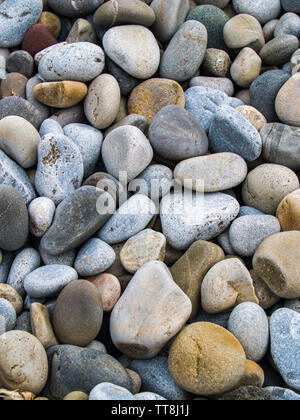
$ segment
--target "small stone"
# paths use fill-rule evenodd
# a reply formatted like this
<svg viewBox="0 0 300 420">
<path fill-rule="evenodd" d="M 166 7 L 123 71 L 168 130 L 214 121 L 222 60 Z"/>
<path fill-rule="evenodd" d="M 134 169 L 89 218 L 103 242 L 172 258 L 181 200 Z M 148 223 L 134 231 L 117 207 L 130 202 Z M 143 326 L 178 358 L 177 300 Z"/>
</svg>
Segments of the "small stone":
<svg viewBox="0 0 300 420">
<path fill-rule="evenodd" d="M 10 73 L 16 72 L 24 75 L 25 77 L 30 78 L 32 75 L 34 68 L 34 62 L 32 56 L 26 51 L 22 50 L 19 50 L 12 52 L 7 59 L 6 66 L 7 71 Z"/>
<path fill-rule="evenodd" d="M 227 255 L 234 255 L 235 253 L 230 243 L 229 236 L 229 228 L 223 232 L 223 233 L 218 236 L 217 240 L 219 244 Z"/>
<path fill-rule="evenodd" d="M 29 122 L 38 130 L 40 126 L 43 121 L 43 115 L 39 109 L 33 105 L 28 101 L 20 97 L 14 96 L 10 96 L 0 100 L 0 118 L 1 120 L 6 117 L 11 115 L 18 116 L 23 118 Z"/>
<path fill-rule="evenodd" d="M 204 192 L 219 192 L 240 185 L 246 178 L 248 170 L 246 162 L 240 156 L 233 153 L 219 153 L 206 156 L 201 156 L 181 161 L 176 167 L 174 171 L 174 178 L 183 185 L 187 179 L 192 181 L 192 188 L 196 191 L 203 191 L 203 185 L 197 185 L 199 180 L 203 180 L 204 184 Z"/>
<path fill-rule="evenodd" d="M 248 271 L 242 263 L 236 258 L 231 258 L 218 263 L 210 269 L 204 278 L 202 283 L 201 292 L 202 308 L 209 313 L 220 313 L 230 309 L 244 302 L 252 302 L 258 304 L 259 302 L 255 293 L 252 279 Z"/>
<path fill-rule="evenodd" d="M 235 94 L 235 97 L 244 103 L 242 104 L 240 106 L 246 106 L 244 105 L 250 106 L 251 102 L 250 95 L 250 90 L 248 89 L 243 89 L 239 91 Z"/>
<path fill-rule="evenodd" d="M 296 36 L 290 35 L 280 35 L 267 43 L 261 50 L 259 54 L 265 65 L 272 66 L 279 66 L 284 64 L 289 61 L 292 55 L 299 47 L 299 42 Z"/>
<path fill-rule="evenodd" d="M 259 300 L 259 305 L 264 309 L 268 309 L 272 307 L 277 303 L 279 302 L 280 298 L 275 294 L 274 294 L 264 281 L 260 278 L 254 270 L 250 271 L 251 278 L 252 276 L 255 292 L 255 293 Z"/>
<path fill-rule="evenodd" d="M 270 322 L 271 346 L 271 353 L 275 364 L 287 385 L 296 391 L 300 391 L 300 380 L 299 355 L 299 336 L 300 314 L 295 311 L 283 308 L 276 311 L 272 316 Z"/>
<path fill-rule="evenodd" d="M 242 14 L 242 13 L 250 15 L 254 17 L 262 24 L 268 22 L 272 19 L 276 18 L 280 15 L 281 9 L 281 4 L 280 0 L 257 0 L 254 2 L 250 3 L 246 0 L 233 0 L 233 6 L 237 14 Z"/>
<path fill-rule="evenodd" d="M 262 61 L 258 54 L 250 48 L 246 47 L 241 51 L 233 63 L 230 70 L 231 76 L 234 82 L 239 86 L 245 88 L 249 88 L 252 82 L 260 75 L 261 69 Z"/>
<path fill-rule="evenodd" d="M 253 259 L 253 267 L 258 276 L 266 283 L 273 293 L 282 298 L 289 299 L 294 299 L 299 297 L 300 291 L 300 287 L 298 279 L 299 265 L 299 250 L 298 243 L 300 236 L 300 231 L 292 231 L 279 233 L 268 238 L 262 243 L 256 252 Z"/>
<path fill-rule="evenodd" d="M 300 49 L 298 49 L 292 56 L 290 62 L 290 70 L 292 71 L 292 75 L 299 72 L 300 70 Z"/>
<path fill-rule="evenodd" d="M 229 332 L 223 328 L 214 324 L 208 323 L 194 323 L 183 329 L 174 342 L 171 348 L 169 358 L 169 368 L 171 375 L 176 383 L 185 390 L 197 395 L 208 396 L 226 392 L 236 387 L 246 371 L 246 358 L 244 350 L 236 338 Z"/>
<path fill-rule="evenodd" d="M 30 316 L 31 320 L 32 334 L 37 337 L 44 347 L 46 349 L 52 346 L 58 345 L 58 342 L 56 338 L 51 324 L 49 311 L 47 307 L 38 303 L 33 303 L 30 308 Z"/>
<path fill-rule="evenodd" d="M 26 99 L 26 85 L 28 80 L 25 76 L 20 73 L 8 73 L 2 81 L 1 84 L 1 92 L 2 98 L 4 98 L 10 96 L 18 96 L 23 98 Z"/>
<path fill-rule="evenodd" d="M 278 19 L 272 19 L 263 26 L 263 30 L 265 41 L 268 42 L 274 38 L 274 32 L 276 28 L 278 21 Z"/>
<path fill-rule="evenodd" d="M 242 192 L 243 200 L 246 205 L 251 206 L 267 214 L 275 215 L 277 209 L 281 201 L 290 193 L 298 189 L 300 185 L 296 174 L 288 168 L 280 165 L 270 164 L 264 164 L 259 166 L 249 173 L 244 183 Z"/>
<path fill-rule="evenodd" d="M 229 234 L 230 243 L 233 249 L 236 254 L 245 257 L 252 257 L 259 246 L 266 238 L 281 231 L 280 223 L 276 217 L 267 215 L 250 215 L 236 218 L 230 227 Z"/>
<path fill-rule="evenodd" d="M 114 307 L 119 299 L 121 294 L 121 286 L 118 278 L 111 274 L 105 273 L 106 274 L 101 274 L 94 277 L 89 277 L 88 280 L 95 286 L 96 286 L 101 296 L 102 303 L 104 312 L 111 312 Z"/>
<path fill-rule="evenodd" d="M 0 282 L 0 298 L 6 300 L 12 304 L 17 315 L 17 316 L 21 314 L 23 307 L 23 300 L 21 296 L 19 294 L 14 288 L 7 284 L 1 284 Z"/>
<path fill-rule="evenodd" d="M 234 93 L 234 86 L 231 80 L 227 78 L 223 77 L 211 77 L 197 76 L 199 77 L 195 77 L 190 80 L 190 87 L 200 86 L 201 87 L 207 87 L 212 89 L 219 90 L 225 93 L 229 96 L 232 96 Z"/>
<path fill-rule="evenodd" d="M 136 25 L 126 25 L 124 26 L 117 26 L 110 29 L 105 33 L 102 41 L 105 52 L 111 59 L 131 76 L 141 79 L 147 79 L 153 76 L 156 72 L 159 66 L 160 60 L 160 51 L 156 40 L 150 30 L 142 26 Z"/>
<path fill-rule="evenodd" d="M 212 49 L 208 48 L 206 52 L 203 63 L 202 64 L 202 68 L 204 72 L 211 76 L 220 77 L 222 78 L 227 76 L 232 63 L 229 55 L 225 51 L 217 49 Z"/>
<path fill-rule="evenodd" d="M 39 52 L 50 46 L 57 44 L 57 41 L 47 28 L 43 24 L 37 23 L 30 28 L 26 34 L 23 40 L 22 46 L 22 50 L 26 51 L 33 56 Z"/>
<path fill-rule="evenodd" d="M 156 153 L 165 158 L 174 161 L 182 161 L 182 160 L 206 154 L 208 150 L 208 139 L 206 133 L 196 119 L 186 110 L 179 106 L 170 105 L 161 109 L 155 116 L 149 128 L 149 137 L 151 145 Z"/>
<path fill-rule="evenodd" d="M 171 169 L 166 166 L 162 165 L 151 165 L 141 173 L 136 181 L 145 181 L 146 185 L 145 185 L 140 189 L 139 193 L 146 195 L 158 204 L 159 199 L 169 193 L 173 184 L 173 173 Z"/>
<path fill-rule="evenodd" d="M 262 147 L 261 137 L 255 127 L 246 120 L 239 111 L 233 109 L 232 107 L 226 105 L 219 108 L 216 113 L 212 122 L 209 132 L 210 148 L 214 153 L 229 152 L 235 153 L 239 155 L 250 162 L 256 160 L 261 155 Z"/>
<path fill-rule="evenodd" d="M 129 98 L 128 105 L 128 110 L 130 114 L 135 113 L 146 117 L 149 125 L 157 113 L 163 108 L 169 105 L 177 105 L 184 108 L 185 102 L 184 92 L 181 86 L 177 82 L 166 79 L 151 79 L 138 85 L 132 92 Z"/>
<path fill-rule="evenodd" d="M 178 82 L 183 82 L 190 79 L 194 75 L 201 65 L 204 58 L 207 45 L 207 31 L 205 27 L 202 23 L 193 20 L 185 22 L 176 33 L 170 42 L 162 57 L 160 65 L 160 76 L 163 78 L 174 80 Z"/>
<path fill-rule="evenodd" d="M 257 387 L 251 386 L 243 386 L 218 398 L 218 400 L 225 401 L 272 401 L 273 399 L 270 393 L 267 391 Z"/>
<path fill-rule="evenodd" d="M 101 328 L 103 317 L 103 313 L 101 297 L 96 287 L 90 282 L 83 280 L 79 280 L 71 283 L 63 289 L 59 296 L 54 310 L 53 323 L 55 333 L 60 343 L 83 347 L 88 345 L 91 341 L 95 339 L 99 333 Z"/>
<path fill-rule="evenodd" d="M 275 401 L 293 401 L 297 400 L 300 401 L 300 398 L 299 394 L 296 393 L 289 389 L 277 387 L 272 387 L 270 386 L 265 388 L 272 396 Z"/>
<path fill-rule="evenodd" d="M 42 345 L 36 337 L 24 331 L 11 331 L 0 337 L 0 376 L 1 384 L 8 389 L 32 392 L 33 394 L 38 395 L 44 388 L 46 384 L 48 375 L 48 365 L 46 353 Z"/>
<path fill-rule="evenodd" d="M 142 359 L 148 359 L 156 356 L 163 347 L 172 337 L 178 333 L 191 314 L 191 303 L 189 299 L 174 282 L 170 273 L 166 266 L 162 262 L 156 261 L 144 265 L 134 276 L 112 312 L 110 323 L 110 331 L 113 342 L 120 351 L 130 357 Z M 139 318 L 138 326 L 133 320 Z M 148 314 L 151 306 L 151 315 Z"/>
<path fill-rule="evenodd" d="M 4 318 L 5 320 L 5 331 L 9 331 L 14 329 L 16 322 L 16 312 L 14 307 L 11 302 L 3 298 L 0 298 L 0 316 Z"/>
<path fill-rule="evenodd" d="M 224 36 L 224 40 L 227 46 L 232 49 L 240 49 L 246 47 L 251 48 L 258 53 L 262 49 L 265 44 L 264 36 L 262 28 L 260 24 L 256 18 L 250 15 L 246 14 L 238 14 L 227 22 L 225 25 L 223 34 Z"/>
<path fill-rule="evenodd" d="M 256 109 L 250 106 L 241 106 L 235 109 L 240 112 L 244 117 L 247 120 L 255 127 L 258 132 L 260 132 L 267 123 L 267 121 L 263 114 L 262 114 Z"/>
<path fill-rule="evenodd" d="M 42 117 L 43 121 L 42 123 L 50 117 L 50 111 L 49 107 L 48 107 L 37 100 L 34 95 L 34 90 L 35 86 L 36 86 L 42 82 L 42 81 L 38 75 L 35 76 L 28 80 L 26 87 L 26 95 L 27 101 L 31 103 L 40 113 Z"/>
<path fill-rule="evenodd" d="M 124 268 L 129 272 L 133 274 L 144 265 L 149 262 L 154 261 L 164 261 L 165 256 L 166 244 L 166 239 L 163 234 L 150 230 L 152 229 L 147 229 L 143 231 L 132 237 L 126 242 L 121 251 L 120 256 L 121 262 Z"/>
<path fill-rule="evenodd" d="M 53 201 L 46 197 L 39 197 L 31 202 L 28 208 L 28 211 L 30 219 L 30 230 L 31 234 L 39 238 L 43 236 L 50 227 L 52 223 L 54 216 L 56 210 Z"/>
<path fill-rule="evenodd" d="M 286 196 L 280 204 L 277 210 L 277 217 L 280 223 L 282 231 L 291 231 L 300 230 L 300 190 L 296 190 Z"/>
<path fill-rule="evenodd" d="M 67 0 L 47 0 L 48 5 L 57 13 L 63 16 L 72 18 L 77 17 L 88 15 L 94 12 L 103 2 L 103 0 L 86 0 L 83 2 L 80 0 L 75 0 L 72 4 Z"/>
<path fill-rule="evenodd" d="M 24 331 L 30 334 L 32 334 L 31 326 L 30 315 L 28 311 L 23 311 L 21 315 L 17 318 L 15 329 L 16 330 L 20 331 Z"/>
<path fill-rule="evenodd" d="M 44 104 L 51 107 L 60 108 L 68 108 L 76 105 L 80 102 L 86 97 L 88 90 L 87 86 L 84 83 L 71 81 L 66 81 L 62 82 L 55 82 L 41 83 L 35 86 L 34 90 L 34 94 L 35 98 Z"/>
<path fill-rule="evenodd" d="M 40 61 L 38 70 L 43 79 L 50 82 L 67 80 L 72 81 L 87 82 L 92 80 L 101 74 L 104 68 L 105 60 L 103 50 L 97 45 L 87 42 L 78 42 L 76 43 L 56 46 L 47 52 Z"/>
<path fill-rule="evenodd" d="M 124 400 L 126 401 L 135 400 L 134 395 L 126 389 L 122 387 L 118 386 L 114 384 L 103 382 L 95 387 L 91 392 L 89 396 L 89 400 L 92 401 L 111 401 L 115 400 L 120 401 Z"/>
<path fill-rule="evenodd" d="M 130 369 L 126 369 L 126 370 L 130 377 L 132 381 L 133 385 L 133 394 L 138 394 L 140 391 L 142 383 L 142 380 L 139 374 L 134 371 L 133 371 Z"/>
<path fill-rule="evenodd" d="M 283 86 L 276 97 L 276 101 L 275 105 L 277 114 L 282 122 L 289 125 L 300 127 L 300 111 L 297 104 L 297 98 L 300 91 L 300 73 L 297 73 L 287 81 Z"/>
<path fill-rule="evenodd" d="M 65 396 L 64 399 L 66 401 L 87 401 L 89 399 L 88 395 L 82 392 L 78 391 L 74 391 Z"/>
<path fill-rule="evenodd" d="M 106 347 L 101 342 L 94 340 L 85 348 L 87 348 L 97 350 L 97 351 L 101 351 L 103 353 L 107 353 Z"/>
<path fill-rule="evenodd" d="M 86 117 L 93 126 L 99 129 L 104 129 L 109 127 L 116 119 L 120 107 L 121 93 L 117 80 L 112 76 L 108 74 L 102 74 L 90 84 L 87 96 L 84 103 L 84 109 Z"/>
<path fill-rule="evenodd" d="M 92 25 L 88 20 L 79 18 L 81 19 L 76 20 L 66 40 L 66 42 L 70 43 L 83 42 L 88 42 L 92 43 L 97 44 L 97 37 L 96 32 Z"/>
<path fill-rule="evenodd" d="M 47 11 L 43 11 L 41 15 L 38 23 L 43 24 L 49 31 L 53 36 L 56 40 L 57 39 L 61 31 L 61 22 L 58 16 L 51 12 Z"/>
<path fill-rule="evenodd" d="M 230 315 L 228 326 L 228 330 L 239 340 L 245 351 L 247 358 L 255 362 L 261 361 L 267 352 L 269 345 L 269 326 L 268 319 L 263 309 L 257 304 L 250 302 L 244 302 L 236 307 Z"/>
<path fill-rule="evenodd" d="M 86 119 L 84 114 L 83 105 L 81 104 L 76 105 L 76 106 L 62 110 L 59 111 L 52 115 L 51 118 L 52 119 L 58 123 L 63 127 L 69 124 L 80 123 L 86 123 Z"/>
<path fill-rule="evenodd" d="M 57 265 L 48 265 L 39 268 L 27 275 L 24 281 L 24 287 L 27 293 L 33 298 L 48 298 L 57 296 L 63 288 L 71 282 L 77 280 L 78 276 L 75 270 L 69 266 Z"/>
<path fill-rule="evenodd" d="M 240 387 L 247 386 L 254 386 L 260 388 L 264 387 L 263 386 L 265 381 L 265 377 L 263 369 L 257 364 L 251 360 L 247 360 L 247 366 L 246 371 L 244 375 L 239 384 Z"/>
</svg>

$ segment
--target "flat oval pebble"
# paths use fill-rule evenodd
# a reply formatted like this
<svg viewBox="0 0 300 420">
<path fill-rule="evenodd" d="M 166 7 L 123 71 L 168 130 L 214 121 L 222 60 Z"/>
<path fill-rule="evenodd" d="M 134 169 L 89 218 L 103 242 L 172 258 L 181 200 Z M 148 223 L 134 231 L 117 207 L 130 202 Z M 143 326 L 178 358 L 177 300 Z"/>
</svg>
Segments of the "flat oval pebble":
<svg viewBox="0 0 300 420">
<path fill-rule="evenodd" d="M 13 330 L 15 326 L 16 322 L 16 312 L 14 307 L 11 302 L 10 303 L 7 299 L 1 298 L 0 299 L 0 316 L 4 317 L 5 321 L 5 330 L 8 331 Z"/>
<path fill-rule="evenodd" d="M 53 297 L 57 296 L 62 289 L 71 282 L 78 279 L 78 275 L 74 269 L 68 266 L 58 265 L 48 265 L 39 268 L 27 275 L 24 281 L 24 287 L 27 293 L 33 298 L 46 298 Z"/>
<path fill-rule="evenodd" d="M 265 65 L 272 66 L 280 66 L 288 62 L 291 57 L 295 51 L 299 48 L 299 42 L 296 36 L 290 35 L 280 35 L 275 38 L 267 43 L 261 50 L 259 54 Z"/>
<path fill-rule="evenodd" d="M 176 167 L 174 171 L 174 178 L 184 185 L 186 180 L 191 180 L 193 189 L 203 191 L 203 185 L 199 185 L 197 189 L 197 181 L 203 180 L 204 184 L 204 192 L 218 192 L 235 187 L 243 182 L 247 175 L 247 166 L 245 161 L 240 156 L 233 153 L 220 153 L 206 156 L 202 156 L 182 161 Z"/>
<path fill-rule="evenodd" d="M 250 15 L 256 18 L 259 22 L 263 24 L 269 21 L 278 17 L 281 11 L 281 4 L 280 0 L 257 0 L 254 2 L 250 2 L 246 0 L 233 0 L 233 6 L 237 14 L 242 14 L 242 13 Z"/>
<path fill-rule="evenodd" d="M 250 216 L 245 216 L 235 219 L 230 228 L 229 233 L 230 244 L 236 254 L 245 257 L 252 257 L 260 244 L 268 237 L 274 234 L 279 233 L 281 229 L 279 221 L 276 217 L 267 215 L 248 215 Z"/>
<path fill-rule="evenodd" d="M 42 83 L 35 86 L 34 91 L 35 98 L 44 104 L 51 107 L 60 108 L 68 108 L 76 105 L 83 100 L 86 96 L 88 91 L 87 87 L 84 83 L 71 81 L 65 81 L 63 82 L 54 82 Z"/>
<path fill-rule="evenodd" d="M 84 15 L 87 15 L 95 11 L 103 2 L 103 0 L 86 0 L 83 2 L 79 0 L 75 0 L 71 3 L 67 0 L 47 0 L 48 5 L 56 12 L 64 16 L 72 18 Z"/>
<path fill-rule="evenodd" d="M 93 80 L 102 73 L 105 64 L 104 51 L 98 46 L 88 42 L 79 42 L 71 44 L 57 46 L 45 54 L 41 60 L 40 59 L 38 70 L 43 79 L 51 82 L 68 80 L 72 81 L 87 82 Z"/>
<path fill-rule="evenodd" d="M 126 401 L 135 400 L 134 395 L 126 389 L 122 387 L 116 386 L 115 384 L 107 383 L 104 382 L 94 387 L 89 396 L 89 401 L 111 401 L 115 400 L 120 401 L 124 400 Z"/>
<path fill-rule="evenodd" d="M 289 389 L 277 387 L 272 387 L 270 386 L 265 388 L 272 396 L 275 401 L 293 401 L 297 400 L 300 401 L 300 397 L 299 394 Z"/>
<path fill-rule="evenodd" d="M 152 33 L 145 27 L 137 25 L 127 25 L 123 26 L 117 26 L 110 29 L 106 32 L 102 40 L 105 53 L 117 64 L 130 75 L 142 79 L 147 79 L 154 75 L 159 67 L 160 59 L 160 54 L 158 45 Z"/>
<path fill-rule="evenodd" d="M 141 359 L 149 359 L 157 355 L 166 343 L 175 335 L 179 332 L 189 317 L 191 312 L 191 303 L 189 299 L 175 283 L 168 269 L 165 264 L 159 261 L 150 262 L 139 269 L 129 284 L 113 310 L 110 321 L 110 331 L 111 337 L 116 347 L 125 354 L 130 357 Z M 133 320 L 140 320 L 137 322 Z"/>
</svg>

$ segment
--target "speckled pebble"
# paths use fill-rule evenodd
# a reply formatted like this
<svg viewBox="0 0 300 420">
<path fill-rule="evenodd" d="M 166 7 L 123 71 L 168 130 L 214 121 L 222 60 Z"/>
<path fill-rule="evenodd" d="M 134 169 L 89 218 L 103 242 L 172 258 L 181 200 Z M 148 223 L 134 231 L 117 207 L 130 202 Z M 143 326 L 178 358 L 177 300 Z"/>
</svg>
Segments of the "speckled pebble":
<svg viewBox="0 0 300 420">
<path fill-rule="evenodd" d="M 92 238 L 81 248 L 75 260 L 74 267 L 79 275 L 85 277 L 90 276 L 94 276 L 102 273 L 112 266 L 114 262 L 116 257 L 114 251 L 109 245 L 97 238 Z"/>
<path fill-rule="evenodd" d="M 3 298 L 0 298 L 0 315 L 4 318 L 6 323 L 5 327 L 6 331 L 9 331 L 14 329 L 16 321 L 16 312 L 12 304 L 7 300 Z"/>
</svg>

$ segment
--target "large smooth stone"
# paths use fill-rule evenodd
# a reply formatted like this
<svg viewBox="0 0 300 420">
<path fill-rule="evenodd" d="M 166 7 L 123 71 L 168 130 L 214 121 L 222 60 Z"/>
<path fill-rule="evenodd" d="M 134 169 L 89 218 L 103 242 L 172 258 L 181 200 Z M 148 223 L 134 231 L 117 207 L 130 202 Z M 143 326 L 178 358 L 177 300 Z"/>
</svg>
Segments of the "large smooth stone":
<svg viewBox="0 0 300 420">
<path fill-rule="evenodd" d="M 83 1 L 79 0 L 75 0 L 71 2 L 67 0 L 47 0 L 48 5 L 58 14 L 64 16 L 71 18 L 83 16 L 87 15 L 93 12 L 102 4 L 104 0 L 85 0 Z"/>
<path fill-rule="evenodd" d="M 79 148 L 72 140 L 65 136 L 54 134 L 48 134 L 41 139 L 38 148 L 38 165 L 35 177 L 35 186 L 40 196 L 46 197 L 52 200 L 57 205 L 70 195 L 75 190 L 80 187 L 83 179 L 84 172 L 82 155 Z"/>
<path fill-rule="evenodd" d="M 92 389 L 97 385 L 104 382 L 109 382 L 124 387 L 132 392 L 132 382 L 129 375 L 124 367 L 115 359 L 109 355 L 101 352 L 97 350 L 66 345 L 52 347 L 47 350 L 49 365 L 49 388 L 53 397 L 61 400 L 69 393 L 75 391 L 80 391 L 89 394 Z"/>
<path fill-rule="evenodd" d="M 270 322 L 271 344 L 271 353 L 275 364 L 287 385 L 298 392 L 300 391 L 300 367 L 299 363 L 300 343 L 299 339 L 300 319 L 300 315 L 295 311 L 283 308 L 276 311 L 272 316 Z"/>
<path fill-rule="evenodd" d="M 288 62 L 293 54 L 299 47 L 299 43 L 298 38 L 293 35 L 279 35 L 267 43 L 262 49 L 259 54 L 262 59 L 263 63 L 267 66 L 281 66 Z"/>
<path fill-rule="evenodd" d="M 189 299 L 175 283 L 166 265 L 161 262 L 155 261 L 147 264 L 137 271 L 113 310 L 110 321 L 110 331 L 113 342 L 120 351 L 130 357 L 140 359 L 150 359 L 157 355 L 166 343 L 179 332 L 189 317 L 191 312 L 192 306 Z"/>
<path fill-rule="evenodd" d="M 190 193 L 183 195 L 180 191 L 174 194 L 165 196 L 162 200 L 160 215 L 162 224 L 163 232 L 167 239 L 168 244 L 172 247 L 179 250 L 186 250 L 194 242 L 198 240 L 210 240 L 222 233 L 237 216 L 239 212 L 240 207 L 237 201 L 231 196 L 220 193 L 201 194 L 193 195 Z"/>
<path fill-rule="evenodd" d="M 53 224 L 43 237 L 41 243 L 43 251 L 51 255 L 56 256 L 76 248 L 82 244 L 95 233 L 99 230 L 102 225 L 110 218 L 111 214 L 99 214 L 97 211 L 97 202 L 105 192 L 92 186 L 85 186 L 80 188 L 68 196 L 57 208 Z"/>
<path fill-rule="evenodd" d="M 12 187 L 4 185 L 0 185 L 0 218 L 1 222 L 0 227 L 0 249 L 8 251 L 14 251 L 22 247 L 26 242 L 29 231 L 29 219 L 26 205 L 22 197 L 17 190 Z"/>
<path fill-rule="evenodd" d="M 205 27 L 202 23 L 193 20 L 185 22 L 176 33 L 170 42 L 162 57 L 160 65 L 160 76 L 167 79 L 175 80 L 178 82 L 183 82 L 193 77 L 203 62 L 207 45 L 207 31 Z"/>
<path fill-rule="evenodd" d="M 102 148 L 102 156 L 107 172 L 117 179 L 120 179 L 120 172 L 126 172 L 128 183 L 135 178 L 148 167 L 153 157 L 153 151 L 149 142 L 145 135 L 137 128 L 133 126 L 123 126 L 112 131 L 104 140 Z"/>
<path fill-rule="evenodd" d="M 45 80 L 50 82 L 67 80 L 83 82 L 91 81 L 101 74 L 104 68 L 105 62 L 104 51 L 98 46 L 88 42 L 78 42 L 76 43 L 56 46 L 44 55 L 39 64 L 38 70 L 41 77 Z"/>
<path fill-rule="evenodd" d="M 237 14 L 242 14 L 242 13 L 250 15 L 254 17 L 262 24 L 270 21 L 276 18 L 280 15 L 281 9 L 281 4 L 280 0 L 255 0 L 255 2 L 250 2 L 247 0 L 233 0 L 233 7 Z"/>
<path fill-rule="evenodd" d="M 37 23 L 43 10 L 43 0 L 6 0 L 5 2 L 1 2 L 0 9 L 0 48 L 9 48 L 17 46 L 21 43 L 26 33 L 31 26 Z"/>
<path fill-rule="evenodd" d="M 238 186 L 245 180 L 248 170 L 246 162 L 239 155 L 232 153 L 219 153 L 206 156 L 201 156 L 185 160 L 179 163 L 174 170 L 174 178 L 184 186 L 185 180 L 192 180 L 192 188 L 197 191 L 197 184 L 199 180 L 204 180 L 204 192 L 218 192 Z M 203 191 L 203 185 L 200 186 L 200 191 Z"/>
<path fill-rule="evenodd" d="M 277 114 L 280 120 L 285 124 L 300 127 L 300 108 L 298 102 L 300 91 L 300 73 L 297 73 L 285 83 L 277 95 L 275 105 Z"/>
<path fill-rule="evenodd" d="M 206 275 L 202 283 L 201 292 L 202 308 L 207 312 L 212 314 L 217 313 L 221 313 L 230 310 L 241 303 L 248 302 L 259 303 L 258 298 L 256 297 L 252 279 L 249 272 L 243 263 L 238 258 L 231 258 L 222 261 L 214 265 Z"/>
<path fill-rule="evenodd" d="M 54 309 L 53 318 L 53 325 L 55 333 L 60 343 L 83 347 L 87 346 L 90 343 L 98 336 L 101 328 L 103 317 L 103 311 L 101 297 L 96 287 L 91 283 L 85 280 L 80 280 L 72 282 L 62 290 L 58 298 Z"/>
<path fill-rule="evenodd" d="M 60 265 L 48 265 L 39 268 L 27 275 L 24 281 L 24 287 L 26 291 L 30 297 L 39 299 L 46 298 L 54 297 L 58 295 L 62 289 L 66 286 L 71 282 L 78 279 L 77 272 L 72 268 L 68 266 Z"/>
<path fill-rule="evenodd" d="M 160 51 L 156 40 L 150 30 L 142 26 L 136 25 L 126 25 L 110 28 L 105 34 L 102 41 L 105 52 L 109 57 L 112 60 L 130 75 L 140 79 L 147 79 L 154 75 L 159 67 L 160 59 Z"/>
<path fill-rule="evenodd" d="M 182 388 L 194 394 L 204 396 L 214 395 L 226 392 L 237 387 L 246 370 L 246 355 L 241 345 L 238 341 L 230 332 L 219 326 L 211 323 L 202 322 L 200 323 L 194 323 L 183 329 L 174 342 L 171 348 L 169 356 L 169 368 L 171 375 L 176 383 Z"/>
<path fill-rule="evenodd" d="M 241 113 L 229 106 L 222 106 L 216 113 L 212 122 L 209 133 L 210 148 L 214 153 L 227 152 L 235 153 L 249 161 L 254 161 L 260 156 L 262 149 L 262 143 L 261 138 L 258 132 L 251 123 L 246 120 Z"/>
<path fill-rule="evenodd" d="M 197 156 L 200 156 L 208 152 L 208 139 L 206 134 L 202 127 L 192 115 L 180 106 L 170 105 L 161 109 L 155 116 L 149 128 L 149 138 L 152 146 L 156 153 L 165 158 L 174 161 L 179 161 Z"/>
</svg>

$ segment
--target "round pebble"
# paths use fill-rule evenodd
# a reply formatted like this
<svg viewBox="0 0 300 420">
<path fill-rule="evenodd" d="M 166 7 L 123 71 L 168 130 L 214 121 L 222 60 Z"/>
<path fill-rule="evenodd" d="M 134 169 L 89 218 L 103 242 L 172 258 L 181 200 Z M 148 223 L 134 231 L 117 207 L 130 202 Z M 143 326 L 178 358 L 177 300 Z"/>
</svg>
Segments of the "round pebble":
<svg viewBox="0 0 300 420">
<path fill-rule="evenodd" d="M 98 290 L 101 296 L 102 303 L 104 312 L 109 312 L 113 309 L 120 297 L 121 293 L 121 286 L 118 278 L 111 274 L 106 273 L 91 277 L 87 278 Z"/>
<path fill-rule="evenodd" d="M 30 230 L 31 234 L 37 237 L 42 237 L 50 227 L 52 223 L 55 212 L 55 206 L 52 200 L 46 197 L 39 197 L 31 202 L 28 208 L 28 210 L 30 221 Z"/>
<path fill-rule="evenodd" d="M 300 73 L 296 73 L 293 77 L 286 82 L 277 95 L 275 105 L 277 114 L 282 122 L 288 125 L 300 127 L 300 112 L 297 103 L 296 99 L 300 88 Z"/>
<path fill-rule="evenodd" d="M 230 70 L 233 81 L 239 86 L 243 88 L 249 88 L 252 82 L 260 75 L 261 69 L 262 61 L 258 54 L 250 48 L 246 47 L 239 54 L 233 63 Z"/>
</svg>

